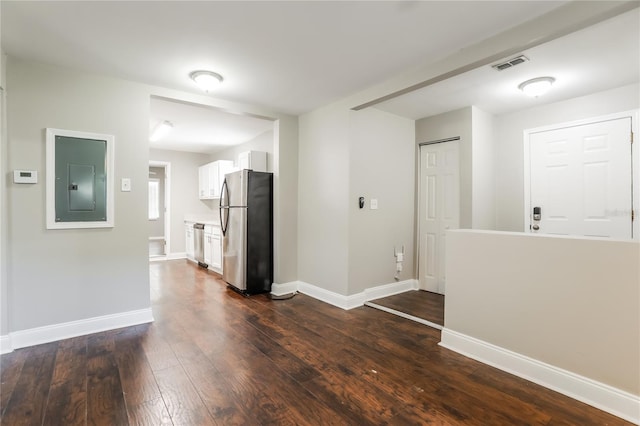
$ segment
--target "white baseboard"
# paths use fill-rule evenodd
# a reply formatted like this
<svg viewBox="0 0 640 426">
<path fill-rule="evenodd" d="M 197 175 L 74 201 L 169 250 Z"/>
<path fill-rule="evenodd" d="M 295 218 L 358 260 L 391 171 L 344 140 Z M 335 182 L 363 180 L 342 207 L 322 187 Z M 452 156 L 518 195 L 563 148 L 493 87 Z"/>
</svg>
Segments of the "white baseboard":
<svg viewBox="0 0 640 426">
<path fill-rule="evenodd" d="M 301 282 L 295 281 L 279 284 L 274 282 L 271 287 L 271 294 L 275 296 L 283 296 L 289 294 L 294 293 L 298 291 L 299 283 Z"/>
<path fill-rule="evenodd" d="M 475 338 L 444 328 L 442 332 L 440 345 L 444 347 L 476 360 L 548 388 L 590 405 L 636 424 L 640 424 L 640 397 L 593 380 L 503 348 Z"/>
<path fill-rule="evenodd" d="M 443 330 L 443 326 L 421 318 L 393 309 L 386 307 L 370 301 L 366 301 L 365 305 L 370 307 L 390 313 L 394 315 L 402 317 L 422 324 L 439 330 Z"/>
<path fill-rule="evenodd" d="M 186 253 L 171 253 L 167 255 L 156 256 L 150 257 L 149 260 L 151 262 L 158 262 L 170 260 L 176 260 L 183 259 L 187 258 Z"/>
<path fill-rule="evenodd" d="M 417 280 L 412 279 L 365 289 L 363 292 L 348 296 L 339 294 L 305 282 L 297 281 L 281 284 L 272 284 L 272 294 L 277 295 L 283 295 L 297 291 L 324 302 L 346 310 L 352 309 L 363 305 L 368 301 L 412 290 L 417 290 L 418 286 Z"/>
<path fill-rule="evenodd" d="M 139 310 L 97 317 L 47 326 L 34 328 L 10 333 L 10 338 L 11 350 L 50 342 L 109 330 L 151 322 L 154 321 L 151 308 Z"/>
<path fill-rule="evenodd" d="M 374 287 L 370 288 L 364 290 L 365 301 L 369 301 L 402 293 L 413 290 L 418 290 L 418 281 L 414 279 L 411 279 Z"/>
<path fill-rule="evenodd" d="M 11 339 L 10 335 L 4 335 L 0 336 L 0 354 L 2 354 L 9 353 L 13 351 L 13 348 L 11 344 Z"/>
<path fill-rule="evenodd" d="M 166 260 L 172 260 L 183 259 L 187 258 L 186 252 L 180 252 L 178 253 L 170 253 L 165 256 L 166 258 Z"/>
</svg>

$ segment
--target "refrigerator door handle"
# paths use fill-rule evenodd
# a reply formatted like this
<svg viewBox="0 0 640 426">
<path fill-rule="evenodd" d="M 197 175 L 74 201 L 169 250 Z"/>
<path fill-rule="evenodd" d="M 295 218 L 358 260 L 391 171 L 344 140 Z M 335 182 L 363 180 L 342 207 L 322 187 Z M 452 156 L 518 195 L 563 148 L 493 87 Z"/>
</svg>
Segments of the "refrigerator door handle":
<svg viewBox="0 0 640 426">
<path fill-rule="evenodd" d="M 228 187 L 226 177 L 221 188 L 221 192 L 219 204 L 219 209 L 221 229 L 223 236 L 226 236 L 226 231 L 228 227 L 229 216 L 229 212 L 228 210 L 229 206 L 229 202 Z M 223 216 L 222 212 L 224 208 L 225 212 L 225 219 L 223 222 Z M 226 202 L 227 203 L 223 204 L 223 200 L 225 200 L 226 195 Z"/>
</svg>

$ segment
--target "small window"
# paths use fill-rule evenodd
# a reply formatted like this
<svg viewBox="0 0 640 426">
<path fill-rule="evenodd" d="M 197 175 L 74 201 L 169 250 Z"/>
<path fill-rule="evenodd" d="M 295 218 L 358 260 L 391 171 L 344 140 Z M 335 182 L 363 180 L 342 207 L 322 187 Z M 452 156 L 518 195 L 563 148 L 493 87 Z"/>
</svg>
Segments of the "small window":
<svg viewBox="0 0 640 426">
<path fill-rule="evenodd" d="M 159 205 L 160 200 L 159 193 L 159 179 L 149 179 L 149 198 L 148 196 L 149 203 L 148 209 L 149 220 L 155 220 L 159 219 L 160 206 Z"/>
</svg>

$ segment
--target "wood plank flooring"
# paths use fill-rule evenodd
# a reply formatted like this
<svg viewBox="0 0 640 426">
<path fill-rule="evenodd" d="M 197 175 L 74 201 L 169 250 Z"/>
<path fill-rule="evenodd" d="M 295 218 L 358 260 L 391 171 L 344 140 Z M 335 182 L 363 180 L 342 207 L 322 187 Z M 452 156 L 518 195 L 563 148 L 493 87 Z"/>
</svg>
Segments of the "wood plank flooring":
<svg viewBox="0 0 640 426">
<path fill-rule="evenodd" d="M 2 425 L 411 425 L 416 424 L 463 425 L 621 425 L 629 423 L 569 398 L 439 347 L 440 333 L 434 329 L 367 307 L 345 311 L 300 294 L 289 300 L 272 301 L 265 295 L 244 297 L 227 289 L 218 276 L 180 260 L 151 263 L 152 305 L 156 322 L 27 348 L 1 356 L 0 419 Z"/>
<path fill-rule="evenodd" d="M 444 295 L 420 290 L 416 291 L 410 291 L 395 295 L 373 300 L 370 303 L 409 315 L 413 317 L 419 318 L 444 327 Z"/>
</svg>

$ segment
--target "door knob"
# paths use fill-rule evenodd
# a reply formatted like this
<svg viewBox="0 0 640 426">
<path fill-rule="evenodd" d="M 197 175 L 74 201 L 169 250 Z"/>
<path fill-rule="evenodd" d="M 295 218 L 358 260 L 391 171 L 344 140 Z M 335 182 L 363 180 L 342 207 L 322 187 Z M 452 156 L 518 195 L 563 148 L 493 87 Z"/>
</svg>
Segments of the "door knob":
<svg viewBox="0 0 640 426">
<path fill-rule="evenodd" d="M 532 227 L 532 228 L 534 231 L 538 231 L 539 230 L 539 226 L 538 224 L 534 224 Z"/>
</svg>

